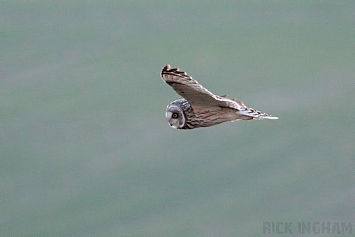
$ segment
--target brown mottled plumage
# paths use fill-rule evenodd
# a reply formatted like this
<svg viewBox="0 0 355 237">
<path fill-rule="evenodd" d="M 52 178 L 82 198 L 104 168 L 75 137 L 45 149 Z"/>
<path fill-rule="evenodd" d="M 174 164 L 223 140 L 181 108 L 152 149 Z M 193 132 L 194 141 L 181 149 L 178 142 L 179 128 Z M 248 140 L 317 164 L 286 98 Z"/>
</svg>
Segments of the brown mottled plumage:
<svg viewBox="0 0 355 237">
<path fill-rule="evenodd" d="M 171 68 L 170 65 L 166 65 L 161 72 L 162 79 L 168 84 L 180 95 L 186 99 L 180 99 L 172 102 L 167 106 L 166 117 L 170 125 L 171 126 L 178 129 L 191 129 L 201 127 L 208 127 L 229 121 L 233 122 L 239 120 L 245 120 L 278 119 L 277 117 L 246 107 L 243 102 L 223 96 L 214 95 L 185 72 L 179 70 L 179 68 Z"/>
</svg>

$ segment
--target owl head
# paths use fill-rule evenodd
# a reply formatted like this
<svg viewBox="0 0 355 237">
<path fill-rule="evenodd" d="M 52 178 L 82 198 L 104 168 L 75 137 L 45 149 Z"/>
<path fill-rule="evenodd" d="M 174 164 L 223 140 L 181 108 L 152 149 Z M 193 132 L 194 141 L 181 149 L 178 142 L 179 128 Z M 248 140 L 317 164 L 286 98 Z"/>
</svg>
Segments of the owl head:
<svg viewBox="0 0 355 237">
<path fill-rule="evenodd" d="M 177 129 L 181 129 L 185 124 L 185 116 L 183 111 L 182 108 L 176 105 L 174 105 L 171 103 L 167 106 L 166 113 L 166 118 L 170 126 Z"/>
<path fill-rule="evenodd" d="M 185 113 L 189 111 L 190 107 L 190 104 L 184 99 L 179 99 L 168 104 L 166 111 L 166 118 L 169 123 L 170 126 L 177 129 L 183 129 L 185 125 L 186 119 L 186 115 Z"/>
</svg>

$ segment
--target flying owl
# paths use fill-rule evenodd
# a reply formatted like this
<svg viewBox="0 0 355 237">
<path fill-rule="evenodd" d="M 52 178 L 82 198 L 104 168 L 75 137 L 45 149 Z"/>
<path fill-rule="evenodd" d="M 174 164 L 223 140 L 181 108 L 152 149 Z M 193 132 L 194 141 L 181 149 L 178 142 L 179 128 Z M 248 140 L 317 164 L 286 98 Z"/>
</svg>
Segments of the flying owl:
<svg viewBox="0 0 355 237">
<path fill-rule="evenodd" d="M 205 88 L 185 72 L 182 71 L 178 68 L 173 68 L 169 65 L 166 65 L 161 72 L 162 79 L 175 90 L 175 92 L 185 99 L 176 100 L 168 104 L 166 111 L 166 118 L 171 127 L 178 129 L 190 129 L 213 126 L 228 121 L 232 122 L 240 120 L 246 120 L 279 119 L 277 117 L 249 108 L 240 101 L 222 96 L 215 95 Z"/>
</svg>

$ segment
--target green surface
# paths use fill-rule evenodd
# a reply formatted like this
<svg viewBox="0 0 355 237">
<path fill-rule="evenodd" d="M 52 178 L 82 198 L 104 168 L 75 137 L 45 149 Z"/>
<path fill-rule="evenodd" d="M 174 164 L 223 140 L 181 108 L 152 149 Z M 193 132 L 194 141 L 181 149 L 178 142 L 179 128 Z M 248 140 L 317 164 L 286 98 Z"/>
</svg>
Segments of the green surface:
<svg viewBox="0 0 355 237">
<path fill-rule="evenodd" d="M 297 222 L 351 222 L 355 234 L 355 150 L 354 146 L 355 136 L 355 5 L 353 1 L 279 1 L 193 1 L 189 3 L 174 1 L 107 1 L 94 2 L 44 1 L 1 1 L 0 6 L 0 202 L 0 236 L 263 236 L 263 222 L 294 222 L 294 231 Z M 166 104 L 180 97 L 158 77 L 161 68 L 168 63 L 187 72 L 214 93 L 237 98 L 254 108 L 281 117 L 275 121 L 244 121 L 188 131 L 179 131 L 169 127 L 164 117 Z"/>
</svg>

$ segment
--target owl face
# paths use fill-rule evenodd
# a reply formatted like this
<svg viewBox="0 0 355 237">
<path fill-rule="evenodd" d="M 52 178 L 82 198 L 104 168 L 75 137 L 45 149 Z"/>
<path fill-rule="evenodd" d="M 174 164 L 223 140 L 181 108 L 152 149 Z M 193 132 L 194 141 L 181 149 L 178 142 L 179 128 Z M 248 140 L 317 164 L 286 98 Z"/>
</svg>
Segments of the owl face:
<svg viewBox="0 0 355 237">
<path fill-rule="evenodd" d="M 167 106 L 166 113 L 166 118 L 169 123 L 170 126 L 177 129 L 181 129 L 185 124 L 185 116 L 183 111 L 181 107 L 177 105 L 172 102 Z"/>
</svg>

